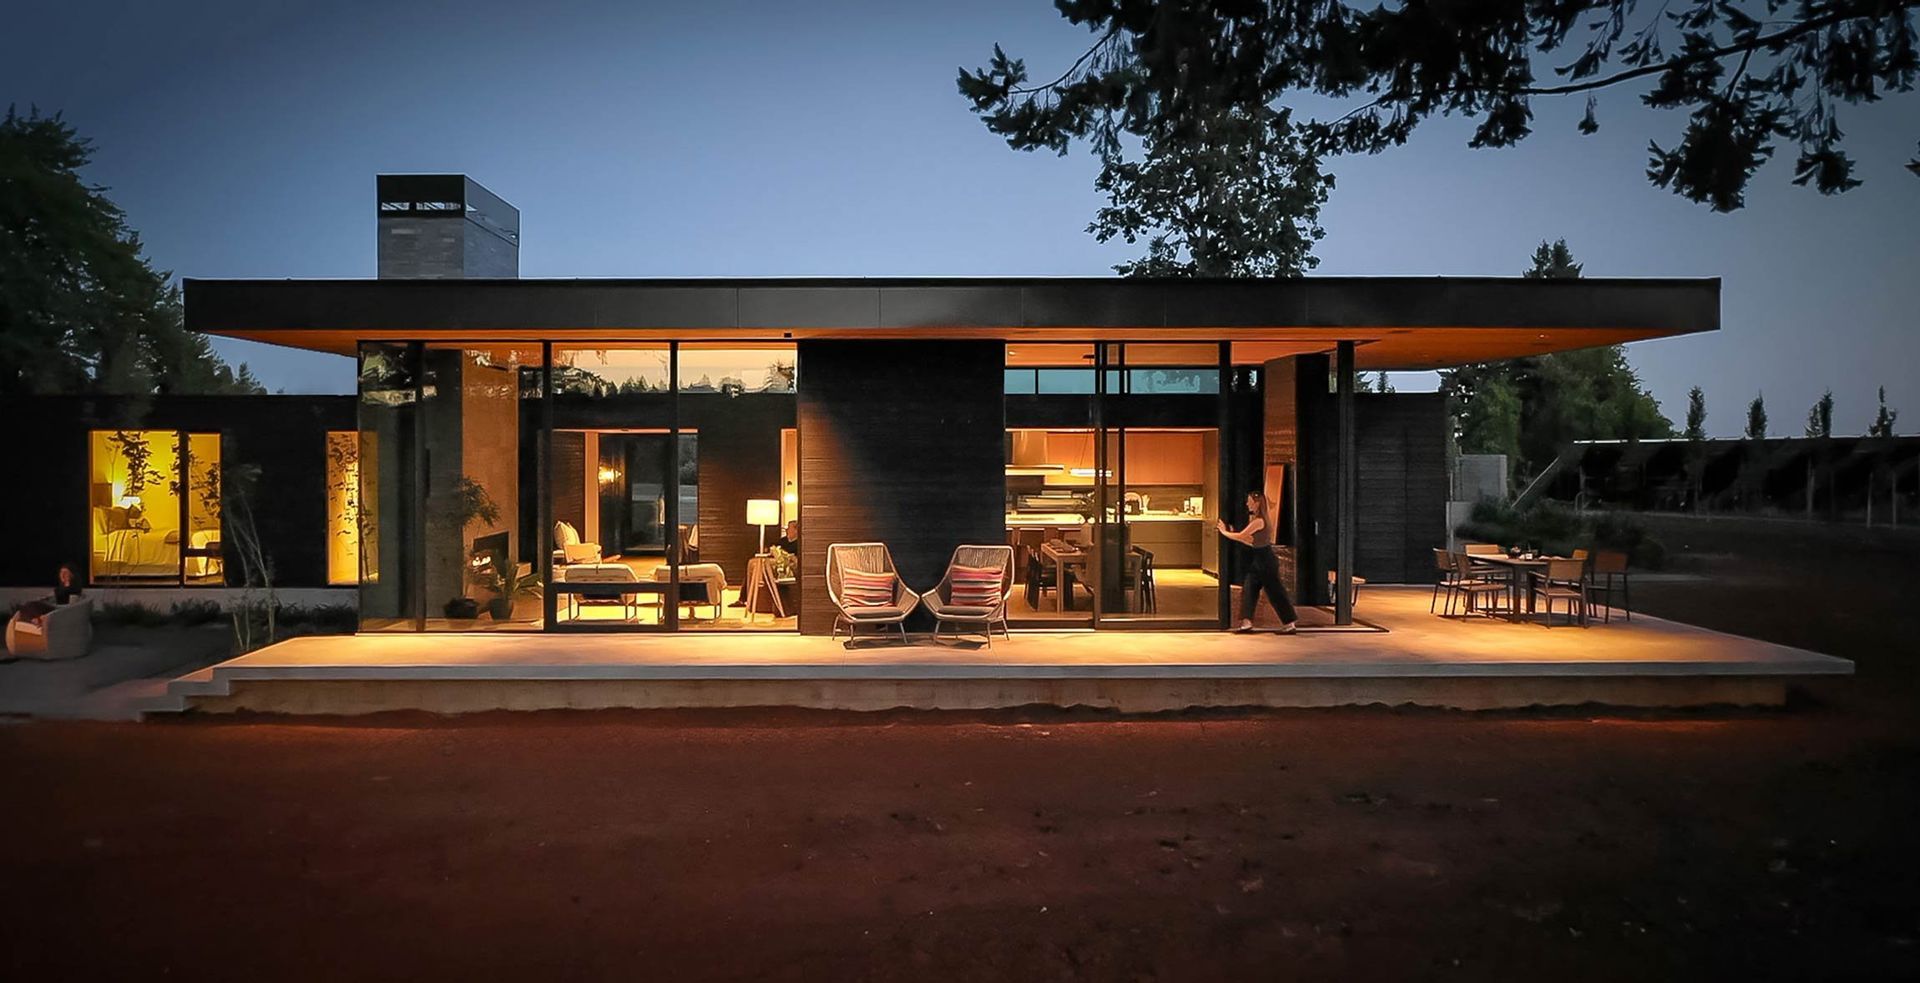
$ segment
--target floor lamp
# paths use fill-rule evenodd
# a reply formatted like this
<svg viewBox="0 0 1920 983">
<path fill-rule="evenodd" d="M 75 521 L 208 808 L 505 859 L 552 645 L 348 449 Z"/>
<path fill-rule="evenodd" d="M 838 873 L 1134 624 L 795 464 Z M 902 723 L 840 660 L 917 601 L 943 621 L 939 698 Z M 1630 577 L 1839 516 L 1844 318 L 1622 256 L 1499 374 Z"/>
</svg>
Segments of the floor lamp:
<svg viewBox="0 0 1920 983">
<path fill-rule="evenodd" d="M 770 563 L 765 542 L 766 526 L 779 524 L 780 502 L 774 499 L 748 499 L 746 517 L 748 523 L 759 527 L 759 550 L 749 565 L 749 581 L 743 586 L 735 606 L 749 607 L 748 620 L 753 615 L 749 599 L 763 586 L 768 590 L 776 592 L 774 603 L 778 606 L 777 589 L 770 581 L 771 575 L 763 566 Z"/>
<path fill-rule="evenodd" d="M 765 531 L 768 526 L 780 524 L 780 502 L 774 499 L 749 499 L 747 503 L 746 520 L 749 524 L 759 526 L 759 547 L 757 555 L 765 555 L 767 551 L 765 541 Z"/>
</svg>

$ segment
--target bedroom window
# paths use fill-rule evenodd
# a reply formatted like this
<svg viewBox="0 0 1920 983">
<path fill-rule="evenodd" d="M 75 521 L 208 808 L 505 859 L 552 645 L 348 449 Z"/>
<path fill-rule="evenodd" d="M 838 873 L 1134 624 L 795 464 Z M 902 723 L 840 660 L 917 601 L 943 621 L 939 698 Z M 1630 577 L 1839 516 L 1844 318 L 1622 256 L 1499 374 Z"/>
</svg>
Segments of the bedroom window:
<svg viewBox="0 0 1920 983">
<path fill-rule="evenodd" d="M 91 582 L 104 584 L 215 585 L 225 583 L 221 549 L 221 477 L 220 434 L 168 430 L 122 429 L 91 431 L 89 483 L 91 534 L 89 566 Z"/>
</svg>

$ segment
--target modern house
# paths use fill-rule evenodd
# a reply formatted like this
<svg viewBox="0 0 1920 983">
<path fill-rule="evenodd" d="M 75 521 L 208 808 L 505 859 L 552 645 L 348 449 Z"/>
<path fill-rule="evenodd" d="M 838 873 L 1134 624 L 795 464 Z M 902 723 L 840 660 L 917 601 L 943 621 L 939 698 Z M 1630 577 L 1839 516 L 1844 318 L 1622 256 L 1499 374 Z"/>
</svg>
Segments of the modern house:
<svg viewBox="0 0 1920 983">
<path fill-rule="evenodd" d="M 519 213 L 467 177 L 383 175 L 378 181 L 379 278 L 359 280 L 186 280 L 186 325 L 196 331 L 348 356 L 358 362 L 358 398 L 257 397 L 214 408 L 156 400 L 136 429 L 89 408 L 47 413 L 58 449 L 43 513 L 65 547 L 6 568 L 9 583 L 36 583 L 54 556 L 83 548 L 93 582 L 183 585 L 229 581 L 216 463 L 256 462 L 271 497 L 261 536 L 287 586 L 356 588 L 363 632 L 776 630 L 826 635 L 834 618 L 823 591 L 829 543 L 884 541 L 910 587 L 937 582 L 957 544 L 1012 544 L 1017 554 L 1012 626 L 1218 629 L 1226 624 L 1238 564 L 1213 525 L 1242 522 L 1247 491 L 1267 492 L 1294 596 L 1351 618 L 1351 576 L 1378 583 L 1425 581 L 1445 532 L 1447 421 L 1439 395 L 1356 392 L 1357 372 L 1425 369 L 1717 329 L 1718 280 L 1341 277 L 1236 281 L 1087 278 L 518 279 Z M 797 557 L 762 549 L 798 519 Z"/>
</svg>

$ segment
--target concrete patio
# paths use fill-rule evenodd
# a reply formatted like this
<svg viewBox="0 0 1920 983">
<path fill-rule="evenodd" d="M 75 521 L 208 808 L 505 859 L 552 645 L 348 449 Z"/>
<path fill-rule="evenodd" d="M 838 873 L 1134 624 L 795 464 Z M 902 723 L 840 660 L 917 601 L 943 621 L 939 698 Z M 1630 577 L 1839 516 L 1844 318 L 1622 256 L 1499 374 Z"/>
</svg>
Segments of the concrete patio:
<svg viewBox="0 0 1920 983">
<path fill-rule="evenodd" d="M 1370 588 L 1358 610 L 1378 630 L 1305 632 L 1298 635 L 1092 631 L 1018 633 L 993 645 L 839 641 L 795 635 L 354 635 L 293 639 L 177 679 L 149 710 L 346 714 L 413 709 L 449 713 L 504 709 L 790 706 L 835 709 L 978 709 L 1029 705 L 1086 706 L 1141 712 L 1232 706 L 1297 707 L 1378 704 L 1484 709 L 1592 703 L 1657 707 L 1779 704 L 1795 679 L 1853 673 L 1847 660 L 1643 616 L 1585 628 L 1437 617 L 1427 612 L 1427 588 Z"/>
</svg>

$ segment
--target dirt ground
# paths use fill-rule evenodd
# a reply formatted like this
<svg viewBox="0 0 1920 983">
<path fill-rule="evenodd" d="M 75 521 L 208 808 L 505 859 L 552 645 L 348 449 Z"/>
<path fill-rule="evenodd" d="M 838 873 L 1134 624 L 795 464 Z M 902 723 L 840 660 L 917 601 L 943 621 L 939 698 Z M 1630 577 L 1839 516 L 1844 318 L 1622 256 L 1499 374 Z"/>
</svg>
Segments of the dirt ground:
<svg viewBox="0 0 1920 983">
<path fill-rule="evenodd" d="M 110 724 L 19 723 L 0 730 L 0 964 L 6 979 L 750 979 L 1883 978 L 1920 975 L 1920 728 L 1914 724 L 1916 612 L 1867 586 L 1900 567 L 1910 597 L 1916 556 L 1904 545 L 1774 542 L 1755 560 L 1755 538 L 1800 533 L 1682 528 L 1676 575 L 1635 585 L 1642 606 L 1858 658 L 1862 672 L 1773 712 L 1466 714 L 1385 709 L 1114 719 L 1088 714 L 603 713 Z M 1848 617 L 1812 612 L 1822 597 Z"/>
</svg>

